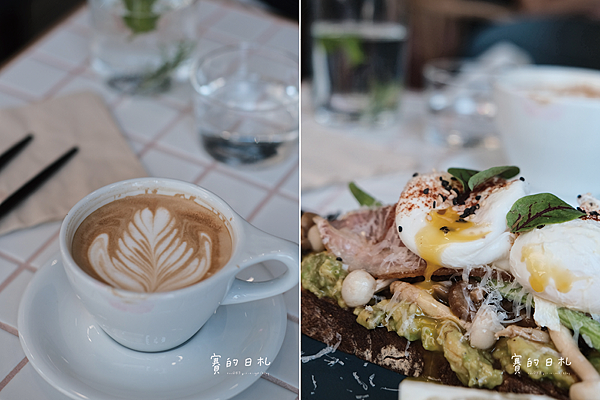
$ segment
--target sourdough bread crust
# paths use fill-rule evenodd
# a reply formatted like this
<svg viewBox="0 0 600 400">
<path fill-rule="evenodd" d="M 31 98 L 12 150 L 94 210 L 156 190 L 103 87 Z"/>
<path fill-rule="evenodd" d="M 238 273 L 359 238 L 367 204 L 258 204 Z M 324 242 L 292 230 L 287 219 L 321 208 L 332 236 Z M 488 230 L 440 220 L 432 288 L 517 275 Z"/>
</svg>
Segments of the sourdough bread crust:
<svg viewBox="0 0 600 400">
<path fill-rule="evenodd" d="M 363 360 L 376 364 L 404 375 L 414 377 L 423 377 L 428 376 L 439 382 L 447 385 L 462 386 L 456 375 L 451 369 L 449 364 L 440 353 L 434 353 L 424 350 L 419 341 L 411 342 L 393 332 L 389 332 L 385 329 L 368 330 L 356 322 L 356 317 L 352 312 L 342 309 L 332 299 L 320 298 L 305 290 L 301 290 L 301 330 L 303 334 L 331 346 L 339 342 L 337 349 L 346 353 L 352 354 Z M 563 400 L 569 400 L 568 393 L 555 387 L 551 382 L 534 381 L 525 375 L 516 376 L 505 373 L 503 383 L 495 389 L 502 392 L 542 394 Z"/>
</svg>

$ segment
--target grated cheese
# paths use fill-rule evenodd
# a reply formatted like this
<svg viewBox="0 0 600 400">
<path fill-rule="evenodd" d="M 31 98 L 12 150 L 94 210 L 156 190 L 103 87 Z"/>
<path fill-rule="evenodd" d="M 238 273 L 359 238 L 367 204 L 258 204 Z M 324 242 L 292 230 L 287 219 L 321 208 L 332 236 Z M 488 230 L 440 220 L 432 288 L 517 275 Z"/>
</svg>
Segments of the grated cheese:
<svg viewBox="0 0 600 400">
<path fill-rule="evenodd" d="M 336 334 L 336 338 L 339 340 L 332 346 L 328 346 L 324 348 L 314 355 L 306 356 L 302 356 L 301 359 L 302 363 L 306 363 L 312 361 L 321 357 L 328 354 L 335 352 L 341 343 L 342 339 L 342 338 L 341 334 L 337 333 Z"/>
</svg>

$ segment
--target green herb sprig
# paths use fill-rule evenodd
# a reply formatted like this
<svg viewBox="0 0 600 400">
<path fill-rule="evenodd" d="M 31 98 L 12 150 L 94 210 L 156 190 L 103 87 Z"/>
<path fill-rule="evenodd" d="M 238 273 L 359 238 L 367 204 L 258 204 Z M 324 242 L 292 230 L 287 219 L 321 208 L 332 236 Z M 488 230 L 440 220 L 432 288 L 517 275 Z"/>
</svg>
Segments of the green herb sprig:
<svg viewBox="0 0 600 400">
<path fill-rule="evenodd" d="M 169 79 L 170 75 L 185 61 L 188 59 L 193 49 L 193 43 L 181 40 L 177 45 L 177 49 L 174 55 L 170 59 L 166 51 L 163 52 L 163 61 L 161 65 L 154 70 L 149 71 L 144 75 L 139 88 L 140 91 L 150 90 L 157 86 L 157 84 L 166 80 Z"/>
<path fill-rule="evenodd" d="M 322 46 L 327 54 L 330 54 L 336 51 L 342 51 L 353 67 L 363 64 L 366 60 L 366 56 L 362 48 L 362 41 L 359 37 L 351 35 L 347 35 L 342 37 L 334 36 L 333 37 L 327 36 L 318 37 L 316 42 Z"/>
<path fill-rule="evenodd" d="M 541 193 L 523 197 L 515 202 L 506 217 L 507 224 L 512 233 L 523 232 L 529 231 L 549 224 L 555 224 L 565 222 L 579 218 L 586 215 L 586 213 L 576 209 L 554 195 L 549 193 Z"/>
<path fill-rule="evenodd" d="M 155 13 L 153 10 L 153 5 L 158 0 L 122 0 L 127 11 L 127 12 L 122 18 L 126 26 L 131 30 L 134 35 L 150 32 L 155 30 L 160 15 Z"/>
<path fill-rule="evenodd" d="M 355 198 L 361 206 L 378 207 L 382 206 L 382 203 L 370 195 L 365 192 L 360 188 L 353 182 L 349 182 L 349 188 L 351 192 Z"/>
<path fill-rule="evenodd" d="M 509 179 L 519 174 L 520 170 L 517 166 L 499 166 L 498 167 L 494 167 L 481 171 L 458 168 L 449 168 L 448 172 L 460 181 L 463 186 L 463 190 L 466 192 L 470 192 L 476 187 L 482 184 L 493 177 L 498 176 L 505 179 Z"/>
</svg>

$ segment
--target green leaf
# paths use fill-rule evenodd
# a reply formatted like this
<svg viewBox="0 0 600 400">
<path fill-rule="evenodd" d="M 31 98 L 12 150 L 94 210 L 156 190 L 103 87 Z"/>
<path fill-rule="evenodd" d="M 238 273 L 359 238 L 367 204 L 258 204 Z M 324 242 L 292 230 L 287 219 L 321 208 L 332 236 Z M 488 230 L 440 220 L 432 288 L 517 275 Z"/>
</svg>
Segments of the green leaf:
<svg viewBox="0 0 600 400">
<path fill-rule="evenodd" d="M 469 190 L 473 190 L 474 188 L 495 176 L 498 176 L 505 179 L 509 179 L 519 174 L 520 170 L 517 166 L 500 166 L 498 167 L 493 167 L 477 173 L 470 177 L 468 181 Z"/>
<path fill-rule="evenodd" d="M 169 79 L 171 75 L 190 55 L 193 50 L 194 44 L 183 40 L 178 42 L 176 52 L 170 58 L 165 49 L 163 53 L 163 62 L 159 67 L 144 74 L 139 84 L 138 91 L 142 92 L 149 91 L 161 85 L 161 83 Z"/>
<path fill-rule="evenodd" d="M 472 176 L 473 176 L 481 172 L 474 170 L 458 168 L 449 168 L 447 171 L 461 182 L 463 186 L 463 190 L 467 191 L 469 187 L 468 183 Z"/>
<path fill-rule="evenodd" d="M 596 350 L 600 350 L 600 323 L 589 317 L 583 313 L 573 310 L 561 307 L 558 310 L 559 319 L 563 325 L 570 329 L 574 329 L 574 326 L 579 327 L 579 334 L 584 334 L 588 336 L 592 345 Z"/>
<path fill-rule="evenodd" d="M 354 182 L 349 182 L 349 188 L 351 192 L 355 198 L 361 206 L 369 206 L 369 207 L 373 206 L 377 207 L 382 205 L 382 203 L 378 201 L 373 197 L 368 194 L 358 187 Z"/>
<path fill-rule="evenodd" d="M 387 110 L 393 109 L 397 103 L 403 88 L 401 83 L 388 82 L 384 83 L 378 81 L 379 77 L 374 77 L 369 84 L 369 102 L 365 113 L 373 119 L 373 121 L 376 121 L 379 114 Z"/>
<path fill-rule="evenodd" d="M 134 34 L 138 34 L 150 32 L 155 30 L 156 26 L 159 16 L 157 15 L 142 17 L 134 17 L 127 15 L 123 16 L 124 22 Z"/>
<path fill-rule="evenodd" d="M 510 229 L 513 233 L 528 231 L 543 225 L 560 223 L 576 219 L 587 214 L 574 208 L 559 198 L 552 194 L 548 193 L 543 193 L 523 197 L 516 201 L 506 216 L 507 224 Z"/>
<path fill-rule="evenodd" d="M 318 40 L 328 54 L 340 50 L 344 53 L 344 55 L 349 61 L 351 66 L 355 67 L 362 64 L 366 61 L 366 56 L 362 49 L 362 45 L 363 41 L 357 36 L 348 35 L 343 37 L 335 36 L 330 37 L 326 36 L 318 38 Z"/>
<path fill-rule="evenodd" d="M 156 26 L 159 18 L 159 14 L 154 13 L 152 9 L 156 0 L 122 0 L 128 13 L 122 16 L 124 22 L 134 34 L 138 34 L 150 32 L 156 29 Z"/>
<path fill-rule="evenodd" d="M 462 183 L 464 192 L 469 192 L 479 185 L 495 176 L 498 176 L 505 179 L 509 179 L 517 175 L 521 170 L 515 166 L 497 166 L 499 167 L 494 167 L 481 171 L 459 168 L 449 168 L 448 172 L 456 178 Z"/>
</svg>

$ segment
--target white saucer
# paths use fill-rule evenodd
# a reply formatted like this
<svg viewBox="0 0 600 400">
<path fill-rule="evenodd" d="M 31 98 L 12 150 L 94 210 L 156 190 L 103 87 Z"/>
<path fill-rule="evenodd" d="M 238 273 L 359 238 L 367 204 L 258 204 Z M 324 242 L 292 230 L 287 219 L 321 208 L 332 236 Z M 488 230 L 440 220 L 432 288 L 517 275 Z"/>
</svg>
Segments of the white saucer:
<svg viewBox="0 0 600 400">
<path fill-rule="evenodd" d="M 37 272 L 24 293 L 18 312 L 18 327 L 21 344 L 28 359 L 39 374 L 56 389 L 74 399 L 113 400 L 120 398 L 137 399 L 174 399 L 219 400 L 228 399 L 241 392 L 258 379 L 268 369 L 263 360 L 270 364 L 275 358 L 282 345 L 286 328 L 286 310 L 282 295 L 241 305 L 220 306 L 213 316 L 192 339 L 175 349 L 159 353 L 143 353 L 127 349 L 116 343 L 96 324 L 94 319 L 83 307 L 70 288 L 60 258 L 54 258 Z M 215 375 L 212 356 L 219 356 L 219 373 Z M 251 359 L 251 366 L 246 366 L 246 359 Z M 227 359 L 232 362 L 228 368 Z"/>
</svg>

